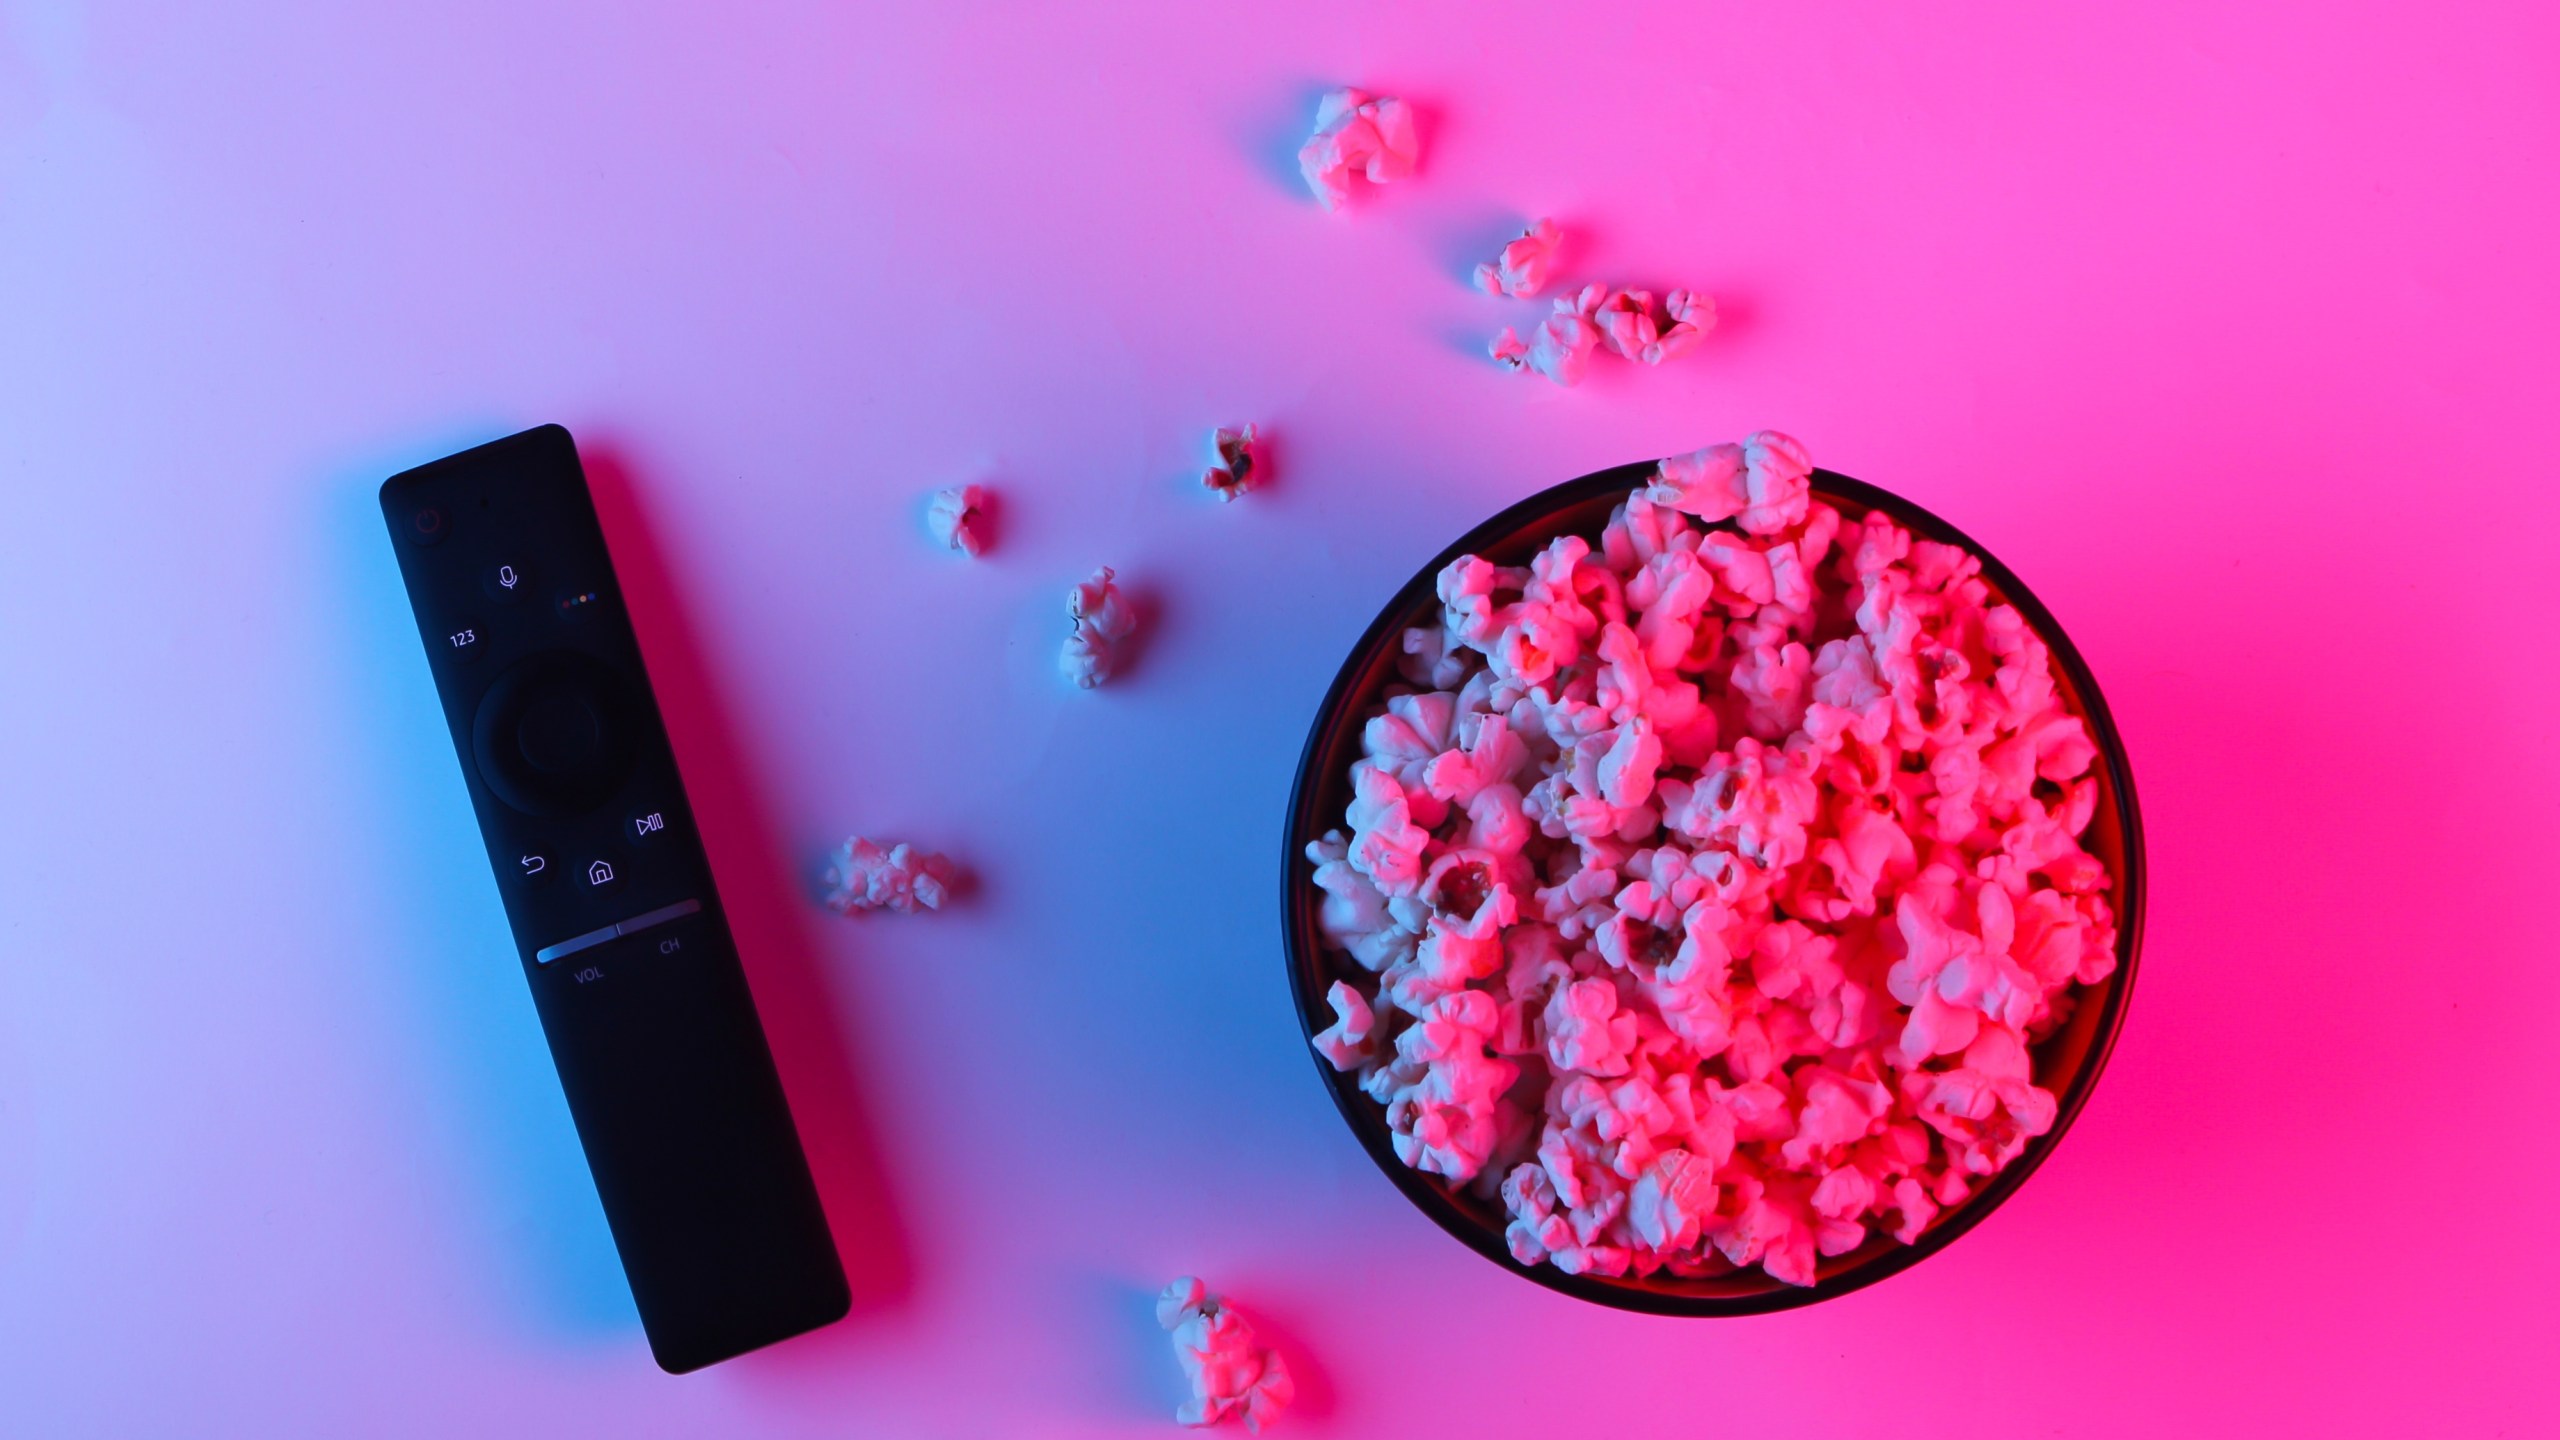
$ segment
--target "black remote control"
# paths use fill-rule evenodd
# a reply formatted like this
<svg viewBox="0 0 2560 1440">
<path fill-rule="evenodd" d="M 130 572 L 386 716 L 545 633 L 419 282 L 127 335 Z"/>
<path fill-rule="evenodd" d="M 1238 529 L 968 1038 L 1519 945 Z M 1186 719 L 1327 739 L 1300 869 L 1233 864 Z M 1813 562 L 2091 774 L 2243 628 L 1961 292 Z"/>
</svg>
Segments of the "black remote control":
<svg viewBox="0 0 2560 1440">
<path fill-rule="evenodd" d="M 541 1021 L 655 1360 L 678 1374 L 837 1320 L 849 1311 L 848 1285 L 720 904 L 570 434 L 546 425 L 398 474 L 381 487 L 381 505 Z"/>
</svg>

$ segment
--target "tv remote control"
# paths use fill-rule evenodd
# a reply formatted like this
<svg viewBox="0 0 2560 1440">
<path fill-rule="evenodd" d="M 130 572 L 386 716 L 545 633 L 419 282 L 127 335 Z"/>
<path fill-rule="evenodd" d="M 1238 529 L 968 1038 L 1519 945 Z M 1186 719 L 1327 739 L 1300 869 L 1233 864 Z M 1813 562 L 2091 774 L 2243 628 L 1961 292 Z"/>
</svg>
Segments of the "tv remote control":
<svg viewBox="0 0 2560 1440">
<path fill-rule="evenodd" d="M 848 1286 L 701 845 L 571 437 L 556 424 L 527 431 L 391 477 L 380 500 L 540 1020 L 656 1362 L 678 1374 L 837 1320 L 849 1310 Z"/>
</svg>

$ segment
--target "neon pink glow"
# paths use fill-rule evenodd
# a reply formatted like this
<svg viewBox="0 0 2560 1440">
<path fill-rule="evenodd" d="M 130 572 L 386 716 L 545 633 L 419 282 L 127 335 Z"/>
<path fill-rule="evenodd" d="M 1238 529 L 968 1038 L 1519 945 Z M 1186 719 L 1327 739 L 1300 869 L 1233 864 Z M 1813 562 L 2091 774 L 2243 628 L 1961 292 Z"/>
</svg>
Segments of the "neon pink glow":
<svg viewBox="0 0 2560 1440">
<path fill-rule="evenodd" d="M 2560 687 L 2558 12 L 2520 3 L 1627 3 L 586 4 L 24 3 L 0 28 L 0 1430 L 27 1435 L 1163 1436 L 1188 1391 L 1151 1306 L 1173 1275 L 1231 1295 L 1296 1383 L 1274 1435 L 2365 1436 L 2560 1434 L 2560 1107 L 2552 1102 Z M 1334 1115 L 1289 1005 L 1277 932 L 1284 789 L 1324 685 L 1378 605 L 1451 538 L 1533 489 L 1768 427 L 1954 521 L 2036 589 L 2099 675 L 2139 777 L 2152 882 L 2141 978 L 2107 1076 L 2049 1163 L 1983 1226 L 1909 1272 L 1841 1301 L 1760 1319 L 1690 1323 L 1596 1310 L 1498 1272 L 1404 1203 Z M 678 1381 L 651 1367 L 521 979 L 371 493 L 391 471 L 552 419 L 576 432 L 858 1301 L 847 1323 Z M 1601 356 L 1572 390 L 1504 371 L 1485 349 L 1590 283 L 1714 296 L 1714 333 L 1658 368 Z M 1348 84 L 1410 103 L 1419 165 L 1327 212 L 1298 169 L 1322 94 Z M 815 878 L 852 834 L 951 855 L 970 884 L 935 913 L 831 915 Z M 1069 589 L 1109 564 L 1137 623 L 1109 685 L 1082 692 L 1058 673 Z M 1473 272 L 1541 216 L 1562 236 L 1539 300 L 1485 295 Z M 971 483 L 1000 497 L 998 541 L 972 562 L 927 533 L 929 497 Z M 1201 483 L 1205 436 L 1255 423 L 1271 483 L 1224 505 Z"/>
</svg>

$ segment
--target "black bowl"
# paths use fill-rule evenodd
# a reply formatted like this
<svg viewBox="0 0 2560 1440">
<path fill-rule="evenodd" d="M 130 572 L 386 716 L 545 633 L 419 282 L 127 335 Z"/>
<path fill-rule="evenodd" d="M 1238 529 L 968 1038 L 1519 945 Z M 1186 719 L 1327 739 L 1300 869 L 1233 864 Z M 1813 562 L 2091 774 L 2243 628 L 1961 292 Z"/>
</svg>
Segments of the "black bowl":
<svg viewBox="0 0 2560 1440">
<path fill-rule="evenodd" d="M 1507 1250 L 1501 1207 L 1450 1188 L 1443 1179 L 1407 1167 L 1393 1152 L 1383 1109 L 1311 1050 L 1312 1060 L 1342 1114 L 1382 1172 L 1428 1217 L 1494 1264 L 1555 1291 L 1610 1307 L 1661 1314 L 1715 1316 L 1772 1312 L 1832 1299 L 1906 1269 L 1956 1240 L 2015 1192 L 2051 1153 L 2087 1101 L 2121 1029 L 2137 963 L 2144 915 L 2144 861 L 2138 808 L 2124 746 L 2088 666 L 2047 610 L 2011 571 L 1954 526 L 1905 499 L 1831 471 L 1815 470 L 1815 495 L 1851 516 L 1881 510 L 1918 536 L 1963 547 L 1981 560 L 1983 578 L 1999 598 L 2018 608 L 2049 648 L 2057 684 L 2099 748 L 2100 802 L 2084 845 L 2110 867 L 2119 934 L 2118 964 L 2110 978 L 2084 990 L 2067 1023 L 2034 1049 L 2035 1080 L 2059 1099 L 2055 1124 L 1969 1200 L 1939 1215 L 1912 1245 L 1879 1235 L 1847 1255 L 1823 1258 L 1812 1287 L 1787 1286 L 1754 1267 L 1712 1277 L 1621 1279 L 1568 1274 L 1547 1264 L 1523 1266 Z M 1317 919 L 1321 898 L 1303 849 L 1342 822 L 1363 727 L 1395 680 L 1401 633 L 1437 612 L 1436 576 L 1450 561 L 1471 552 L 1503 565 L 1521 565 L 1560 534 L 1596 539 L 1615 506 L 1653 474 L 1653 461 L 1612 468 L 1561 484 L 1513 505 L 1462 536 L 1403 586 L 1356 643 L 1317 712 L 1293 785 L 1284 840 L 1283 925 L 1292 992 L 1303 1028 L 1310 1039 L 1333 1019 L 1325 997 L 1332 980 L 1358 974 L 1356 965 L 1326 950 Z"/>
</svg>

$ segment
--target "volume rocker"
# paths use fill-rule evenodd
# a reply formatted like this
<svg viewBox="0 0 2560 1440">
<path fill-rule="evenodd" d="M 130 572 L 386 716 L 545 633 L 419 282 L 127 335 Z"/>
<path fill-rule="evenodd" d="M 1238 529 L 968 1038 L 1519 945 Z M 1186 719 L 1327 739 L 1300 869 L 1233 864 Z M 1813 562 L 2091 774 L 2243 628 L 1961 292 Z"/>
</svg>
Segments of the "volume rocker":
<svg viewBox="0 0 2560 1440">
<path fill-rule="evenodd" d="M 686 899 L 568 939 L 536 951 L 537 963 L 545 964 L 589 948 L 700 912 L 702 906 L 697 899 Z"/>
</svg>

